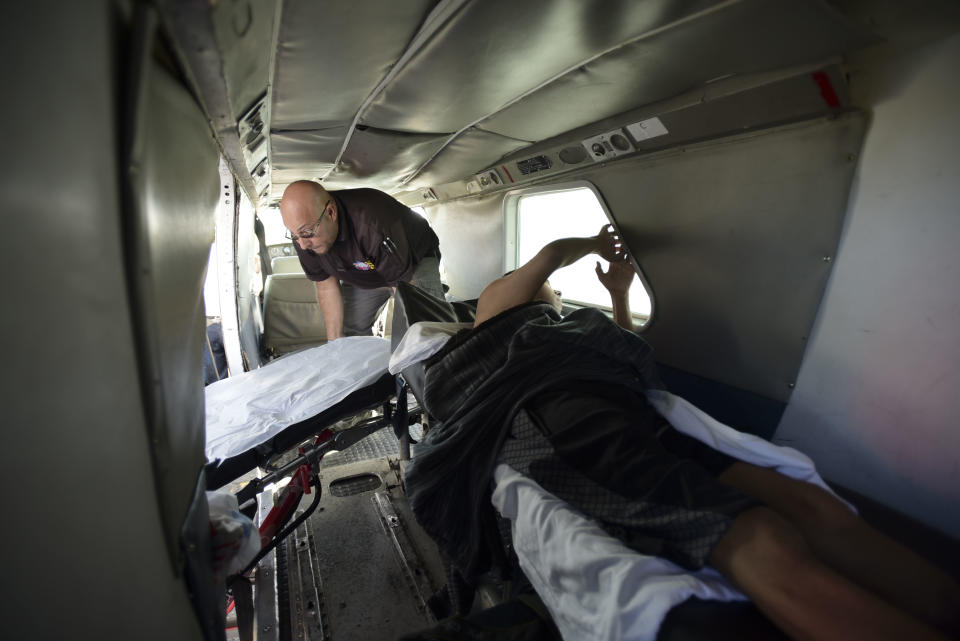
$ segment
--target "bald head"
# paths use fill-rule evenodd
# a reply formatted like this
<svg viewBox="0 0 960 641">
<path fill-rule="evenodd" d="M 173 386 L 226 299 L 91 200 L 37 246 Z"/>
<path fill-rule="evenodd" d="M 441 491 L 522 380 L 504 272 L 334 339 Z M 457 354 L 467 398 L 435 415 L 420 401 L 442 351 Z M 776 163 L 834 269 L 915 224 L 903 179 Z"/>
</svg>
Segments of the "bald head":
<svg viewBox="0 0 960 641">
<path fill-rule="evenodd" d="M 286 226 L 293 231 L 297 228 L 288 223 L 297 222 L 292 219 L 305 213 L 305 221 L 312 221 L 320 214 L 319 210 L 330 197 L 328 192 L 316 182 L 304 180 L 291 183 L 285 190 L 280 203 L 281 215 Z"/>
<path fill-rule="evenodd" d="M 321 254 L 326 253 L 335 240 L 339 229 L 336 203 L 331 195 L 317 182 L 302 180 L 290 184 L 285 190 L 280 203 L 281 217 L 286 228 L 299 237 L 297 241 L 303 249 L 308 249 Z"/>
</svg>

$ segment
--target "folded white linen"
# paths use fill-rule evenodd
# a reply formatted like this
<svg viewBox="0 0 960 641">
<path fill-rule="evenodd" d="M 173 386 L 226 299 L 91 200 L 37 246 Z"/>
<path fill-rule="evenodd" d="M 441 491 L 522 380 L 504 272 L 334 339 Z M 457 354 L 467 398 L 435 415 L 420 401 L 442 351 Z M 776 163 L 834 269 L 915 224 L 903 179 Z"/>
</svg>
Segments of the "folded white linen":
<svg viewBox="0 0 960 641">
<path fill-rule="evenodd" d="M 565 641 L 655 640 L 660 625 L 670 608 L 693 596 L 703 599 L 727 601 L 747 598 L 709 566 L 693 573 L 669 561 L 637 553 L 603 531 L 594 521 L 502 462 L 494 470 L 493 506 L 511 522 L 512 537 L 520 565 L 551 613 Z M 738 459 L 774 469 L 790 477 L 829 489 L 817 473 L 810 459 L 792 448 L 777 446 L 753 435 L 741 433 L 719 422 L 680 397 L 661 390 L 647 391 L 648 400 L 676 429 Z"/>
<path fill-rule="evenodd" d="M 502 462 L 495 467 L 492 502 L 503 516 L 511 520 L 512 537 L 521 568 L 548 609 L 565 641 L 653 641 L 668 610 L 691 596 L 722 601 L 747 599 L 709 566 L 693 574 L 667 560 L 637 553 L 606 533 L 591 519 Z"/>
<path fill-rule="evenodd" d="M 816 472 L 813 461 L 809 457 L 797 450 L 786 446 L 778 446 L 758 436 L 736 430 L 718 421 L 683 398 L 663 390 L 647 390 L 646 396 L 651 405 L 678 430 L 729 456 L 763 467 L 769 467 L 788 477 L 817 485 L 834 495 L 852 511 L 856 512 L 854 506 L 835 494 Z"/>
<path fill-rule="evenodd" d="M 375 381 L 386 373 L 390 357 L 390 342 L 383 338 L 364 336 L 344 338 L 282 357 L 261 368 L 224 379 L 206 387 L 206 455 L 208 460 L 225 459 L 243 452 L 267 440 L 291 425 L 316 415 L 338 403 L 351 393 Z"/>
<path fill-rule="evenodd" d="M 388 368 L 391 374 L 397 374 L 410 366 L 428 358 L 440 350 L 450 337 L 462 329 L 472 327 L 472 323 L 466 322 L 461 323 L 449 322 L 417 322 L 410 326 L 391 357 Z"/>
</svg>

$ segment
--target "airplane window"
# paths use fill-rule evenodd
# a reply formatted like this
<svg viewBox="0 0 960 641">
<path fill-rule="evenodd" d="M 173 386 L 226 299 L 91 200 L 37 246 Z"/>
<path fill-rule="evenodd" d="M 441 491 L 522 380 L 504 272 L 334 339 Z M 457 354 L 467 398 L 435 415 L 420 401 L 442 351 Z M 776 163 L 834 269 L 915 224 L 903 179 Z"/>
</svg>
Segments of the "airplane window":
<svg viewBox="0 0 960 641">
<path fill-rule="evenodd" d="M 517 204 L 517 265 L 521 265 L 530 259 L 548 242 L 563 237 L 595 235 L 608 218 L 595 193 L 588 187 L 567 190 L 532 194 L 521 196 Z M 610 298 L 606 290 L 599 282 L 595 273 L 595 265 L 598 260 L 605 270 L 608 266 L 607 262 L 595 255 L 590 255 L 565 268 L 555 272 L 550 281 L 554 289 L 561 291 L 564 301 L 609 308 Z M 648 317 L 651 309 L 649 297 L 640 280 L 636 277 L 630 290 L 630 306 L 634 315 Z"/>
</svg>

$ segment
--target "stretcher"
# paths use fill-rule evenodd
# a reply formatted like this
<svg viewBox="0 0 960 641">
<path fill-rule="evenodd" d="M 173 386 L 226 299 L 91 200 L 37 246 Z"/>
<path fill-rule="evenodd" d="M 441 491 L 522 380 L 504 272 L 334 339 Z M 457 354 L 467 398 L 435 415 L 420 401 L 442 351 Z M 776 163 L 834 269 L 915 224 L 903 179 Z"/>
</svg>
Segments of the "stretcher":
<svg viewBox="0 0 960 641">
<path fill-rule="evenodd" d="M 272 460 L 343 420 L 372 409 L 381 409 L 379 415 L 358 423 L 323 446 L 322 451 L 344 448 L 376 430 L 391 424 L 401 441 L 406 435 L 408 417 L 404 384 L 387 371 L 390 354 L 390 341 L 374 337 L 349 337 L 282 357 L 261 368 L 222 380 L 206 387 L 206 444 L 208 489 L 220 488 L 256 468 L 268 468 Z M 262 478 L 237 498 L 241 503 L 266 484 Z"/>
<path fill-rule="evenodd" d="M 253 604 L 251 574 L 258 563 L 312 515 L 320 502 L 321 488 L 318 475 L 321 459 L 330 452 L 345 450 L 376 431 L 392 426 L 400 444 L 400 458 L 409 458 L 409 422 L 420 410 L 408 411 L 406 382 L 386 371 L 390 355 L 390 341 L 374 337 L 349 337 L 281 357 L 264 367 L 213 383 L 206 388 L 206 474 L 208 490 L 216 490 L 242 478 L 244 485 L 234 494 L 241 512 L 255 507 L 256 496 L 273 484 L 290 479 L 272 499 L 272 507 L 258 523 L 260 550 L 239 573 L 226 578 L 229 590 L 228 613 L 235 608 L 241 640 L 252 638 Z M 309 493 L 313 497 L 305 509 L 295 515 L 302 498 Z M 257 475 L 248 474 L 259 467 Z"/>
<path fill-rule="evenodd" d="M 345 449 L 365 436 L 391 424 L 399 435 L 405 434 L 407 388 L 422 404 L 424 362 L 458 331 L 470 327 L 470 304 L 445 305 L 408 286 L 400 285 L 396 302 L 400 312 L 394 320 L 394 343 L 370 337 L 346 339 L 284 357 L 255 372 L 235 377 L 230 386 L 214 384 L 208 398 L 208 475 L 211 489 L 226 484 L 258 466 L 267 472 L 251 482 L 237 495 L 240 504 L 252 498 L 270 483 L 288 476 L 293 479 L 279 496 L 274 512 L 261 522 L 260 536 L 266 550 L 310 515 L 312 508 L 293 520 L 293 509 L 315 485 L 316 466 L 327 452 Z M 567 639 L 613 639 L 630 629 L 630 638 L 671 640 L 713 638 L 785 639 L 734 587 L 708 567 L 693 576 L 667 561 L 638 554 L 598 529 L 591 520 L 502 463 L 495 471 L 492 488 L 494 508 L 510 522 L 510 538 L 518 563 Z M 681 398 L 658 391 L 649 400 L 677 428 L 739 458 L 774 467 L 788 475 L 826 487 L 804 455 L 725 427 Z M 345 431 L 333 432 L 328 428 L 339 420 L 382 406 L 381 415 L 360 421 Z M 280 467 L 269 463 L 296 446 L 300 451 Z M 234 594 L 244 594 L 239 579 L 232 587 Z M 555 526 L 542 527 L 545 518 Z"/>
</svg>

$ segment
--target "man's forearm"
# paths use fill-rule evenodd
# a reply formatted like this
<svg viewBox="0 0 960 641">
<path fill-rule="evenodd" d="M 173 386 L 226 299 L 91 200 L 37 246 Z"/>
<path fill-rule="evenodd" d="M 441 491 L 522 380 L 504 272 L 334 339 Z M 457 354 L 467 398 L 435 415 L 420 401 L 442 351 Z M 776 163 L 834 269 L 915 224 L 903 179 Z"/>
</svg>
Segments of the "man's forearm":
<svg viewBox="0 0 960 641">
<path fill-rule="evenodd" d="M 343 337 L 343 317 L 344 313 L 342 295 L 339 282 L 336 278 L 330 277 L 325 280 L 316 283 L 318 304 L 324 317 L 324 321 L 328 342 Z"/>
</svg>

